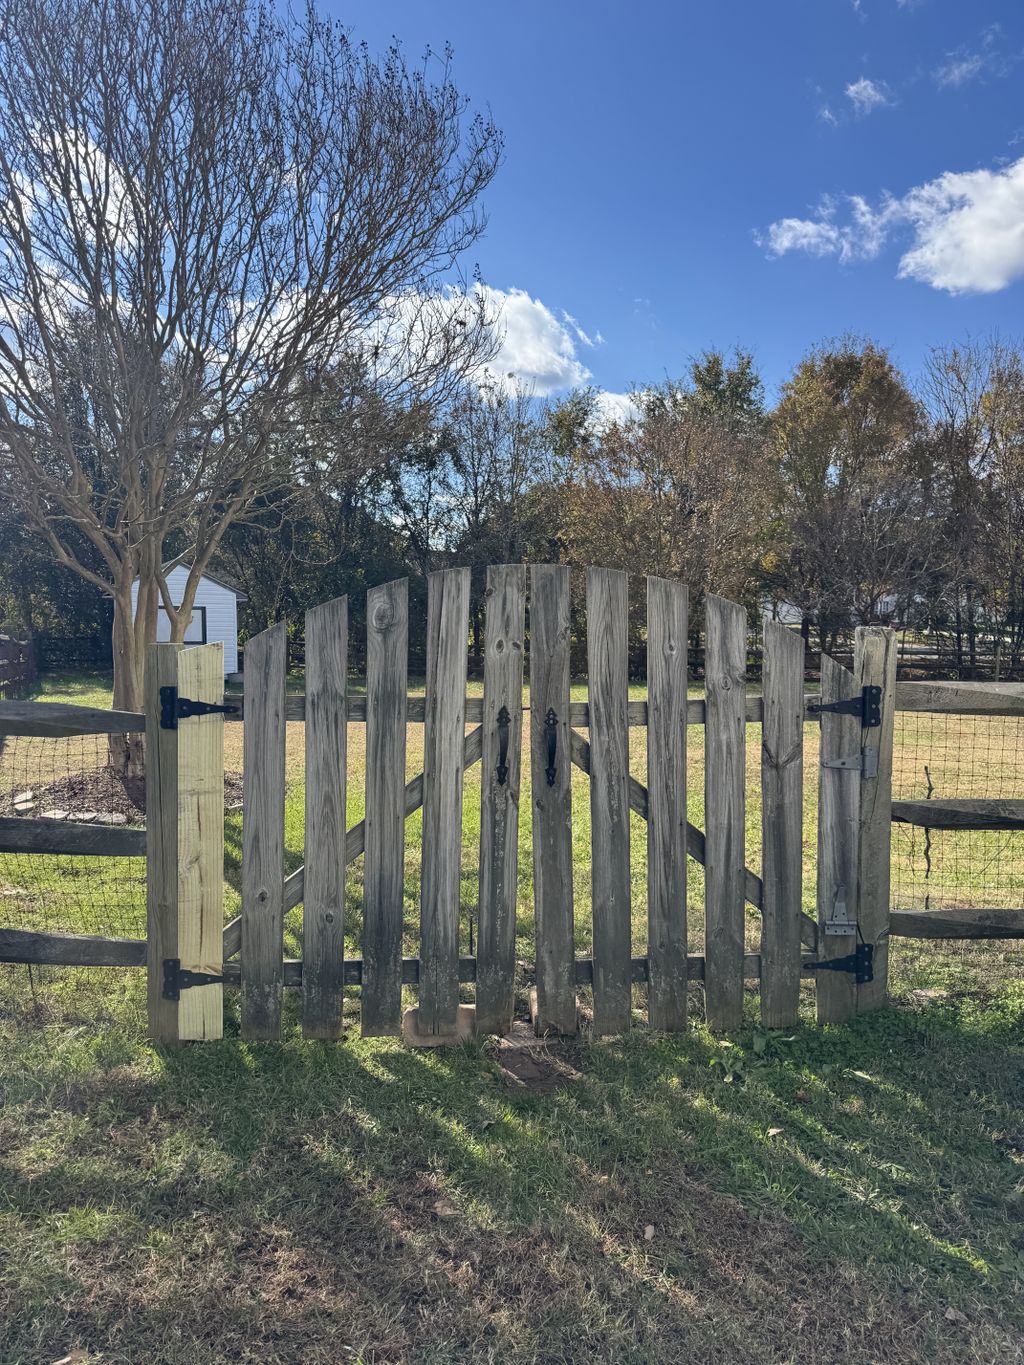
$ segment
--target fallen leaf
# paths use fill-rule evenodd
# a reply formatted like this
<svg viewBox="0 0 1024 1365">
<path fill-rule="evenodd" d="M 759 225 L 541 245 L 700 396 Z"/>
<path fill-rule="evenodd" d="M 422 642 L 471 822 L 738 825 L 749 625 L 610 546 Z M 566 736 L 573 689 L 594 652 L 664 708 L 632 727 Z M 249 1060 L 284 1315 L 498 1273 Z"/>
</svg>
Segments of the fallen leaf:
<svg viewBox="0 0 1024 1365">
<path fill-rule="evenodd" d="M 944 1317 L 947 1321 L 959 1323 L 967 1321 L 966 1315 L 953 1306 L 949 1306 L 945 1311 Z"/>
<path fill-rule="evenodd" d="M 767 1137 L 774 1137 L 783 1133 L 783 1128 L 779 1127 L 772 1127 L 767 1130 Z"/>
<path fill-rule="evenodd" d="M 649 1242 L 654 1239 L 655 1231 L 654 1225 L 649 1224 L 644 1227 L 644 1240 Z"/>
</svg>

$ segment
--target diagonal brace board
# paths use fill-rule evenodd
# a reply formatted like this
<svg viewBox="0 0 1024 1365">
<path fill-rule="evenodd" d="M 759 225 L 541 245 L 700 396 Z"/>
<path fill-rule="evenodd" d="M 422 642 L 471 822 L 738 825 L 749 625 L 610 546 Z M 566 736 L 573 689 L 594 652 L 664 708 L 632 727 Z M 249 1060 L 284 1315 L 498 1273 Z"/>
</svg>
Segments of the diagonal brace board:
<svg viewBox="0 0 1024 1365">
<path fill-rule="evenodd" d="M 576 729 L 570 732 L 571 756 L 573 764 L 589 776 L 590 772 L 590 744 Z M 629 808 L 644 820 L 648 819 L 648 795 L 646 787 L 630 775 L 628 782 L 628 794 Z M 687 820 L 686 828 L 687 842 L 687 853 L 703 867 L 705 858 L 705 837 L 703 832 Z M 744 891 L 746 902 L 760 910 L 762 904 L 763 886 L 761 877 L 745 868 Z M 808 947 L 815 948 L 817 940 L 817 925 L 808 915 L 801 914 L 801 940 Z"/>
<path fill-rule="evenodd" d="M 299 867 L 286 878 L 284 886 L 284 902 L 286 911 L 303 902 L 305 867 Z M 345 858 L 347 864 L 352 864 L 365 850 L 365 822 L 361 820 L 347 832 Z M 410 780 L 405 786 L 404 811 L 406 818 L 420 808 L 423 800 L 423 774 L 420 773 Z M 478 727 L 466 735 L 463 748 L 463 767 L 468 768 L 480 761 L 482 753 L 482 727 Z M 237 918 L 225 925 L 223 950 L 225 959 L 230 958 L 239 951 L 241 940 L 241 919 Z"/>
</svg>

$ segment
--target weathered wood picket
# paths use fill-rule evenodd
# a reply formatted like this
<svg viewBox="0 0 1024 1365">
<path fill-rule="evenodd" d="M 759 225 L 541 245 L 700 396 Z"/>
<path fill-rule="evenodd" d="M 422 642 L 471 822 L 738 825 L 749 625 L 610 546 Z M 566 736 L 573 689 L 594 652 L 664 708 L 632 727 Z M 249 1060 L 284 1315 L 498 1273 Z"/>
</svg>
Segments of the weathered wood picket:
<svg viewBox="0 0 1024 1365">
<path fill-rule="evenodd" d="M 570 1035 L 579 1028 L 579 987 L 591 987 L 594 1034 L 624 1033 L 645 991 L 650 1028 L 671 1033 L 686 1028 L 689 983 L 703 982 L 707 1022 L 716 1031 L 734 1030 L 742 1021 L 745 982 L 757 981 L 764 1025 L 784 1028 L 797 1020 L 801 979 L 815 978 L 819 1021 L 837 1022 L 886 999 L 889 819 L 920 819 L 908 802 L 891 809 L 892 724 L 896 698 L 893 633 L 876 627 L 857 631 L 853 673 L 823 658 L 821 697 L 805 697 L 801 638 L 776 622 L 764 627 L 763 698 L 746 693 L 746 610 L 718 596 L 694 604 L 681 583 L 651 577 L 646 584 L 647 695 L 629 699 L 627 575 L 596 567 L 586 573 L 587 700 L 573 701 L 570 692 L 571 575 L 563 566 L 502 565 L 487 571 L 483 698 L 466 697 L 469 571 L 455 568 L 428 577 L 426 695 L 408 696 L 408 589 L 404 580 L 373 588 L 367 596 L 366 698 L 348 695 L 348 602 L 330 601 L 306 614 L 306 696 L 287 694 L 287 628 L 280 622 L 246 647 L 241 914 L 224 927 L 221 890 L 224 697 L 215 647 L 153 646 L 147 669 L 148 945 L 50 944 L 58 960 L 149 961 L 151 1034 L 161 1042 L 221 1036 L 223 984 L 240 984 L 242 1036 L 254 1040 L 281 1037 L 283 990 L 299 987 L 303 1033 L 310 1039 L 340 1039 L 346 987 L 361 987 L 361 1033 L 430 1044 L 509 1029 L 516 1006 L 520 796 L 530 791 L 534 925 L 532 1016 L 538 1033 Z M 285 876 L 285 749 L 287 720 L 305 721 L 305 866 Z M 588 777 L 592 953 L 578 958 L 573 892 L 573 767 Z M 461 906 L 463 789 L 466 770 L 481 760 L 478 901 Z M 805 737 L 820 719 L 820 764 L 816 885 L 805 886 L 803 846 Z M 421 807 L 418 956 L 402 956 L 408 935 L 406 818 Z M 365 818 L 346 830 L 348 731 L 366 724 Z M 687 640 L 693 614 L 703 614 L 707 638 L 704 697 L 688 697 Z M 704 951 L 689 951 L 688 871 L 704 866 Z M 748 867 L 747 806 L 755 780 L 761 788 L 762 867 Z M 638 907 L 631 831 L 634 819 L 646 820 L 646 906 Z M 701 745 L 686 749 L 703 728 L 703 831 L 687 819 Z M 361 913 L 346 923 L 346 868 L 363 857 Z M 284 916 L 301 905 L 302 960 L 284 959 Z M 407 726 L 424 724 L 423 772 L 406 778 Z M 646 787 L 630 770 L 630 731 L 646 728 Z M 1014 812 L 951 812 L 949 819 L 1013 819 Z M 167 726 L 167 688 L 182 700 L 174 726 Z M 49 838 L 71 848 L 79 834 L 70 826 Z M 762 723 L 760 755 L 748 744 L 750 723 Z M 475 952 L 461 930 L 471 916 L 477 929 Z M 402 1013 L 405 988 L 413 988 L 418 1003 Z M 804 894 L 817 906 L 817 920 L 804 913 Z"/>
</svg>

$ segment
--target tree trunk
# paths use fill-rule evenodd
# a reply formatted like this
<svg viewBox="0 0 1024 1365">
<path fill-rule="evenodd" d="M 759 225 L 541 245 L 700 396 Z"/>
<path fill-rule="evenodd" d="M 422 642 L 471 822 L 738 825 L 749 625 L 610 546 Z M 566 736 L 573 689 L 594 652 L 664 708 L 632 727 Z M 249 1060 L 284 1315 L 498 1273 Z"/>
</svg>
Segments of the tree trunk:
<svg viewBox="0 0 1024 1365">
<path fill-rule="evenodd" d="M 113 709 L 134 712 L 143 711 L 143 674 L 145 651 L 145 633 L 136 629 L 137 623 L 133 617 L 131 591 L 132 580 L 126 576 L 115 588 L 112 639 L 113 669 Z M 109 761 L 132 801 L 140 810 L 144 810 L 144 736 L 140 733 L 110 735 Z"/>
</svg>

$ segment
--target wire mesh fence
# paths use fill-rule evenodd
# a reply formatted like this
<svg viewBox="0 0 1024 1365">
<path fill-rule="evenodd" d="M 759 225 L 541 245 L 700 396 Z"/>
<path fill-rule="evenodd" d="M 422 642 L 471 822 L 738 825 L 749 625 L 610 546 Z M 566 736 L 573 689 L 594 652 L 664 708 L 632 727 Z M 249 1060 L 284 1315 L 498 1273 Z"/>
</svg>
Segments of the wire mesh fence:
<svg viewBox="0 0 1024 1365">
<path fill-rule="evenodd" d="M 893 798 L 913 800 L 991 798 L 1024 799 L 1024 718 L 916 713 L 897 713 L 894 738 Z M 892 836 L 892 894 L 894 907 L 903 909 L 1018 908 L 1024 904 L 1024 831 L 938 830 L 895 824 Z"/>
<path fill-rule="evenodd" d="M 145 858 L 0 853 L 0 925 L 8 928 L 141 939 L 146 933 Z M 893 795 L 895 799 L 1024 798 L 1024 717 L 993 717 L 897 712 L 894 739 Z M 121 779 L 111 763 L 107 737 L 100 735 L 55 739 L 12 737 L 0 741 L 0 814 L 137 828 L 145 824 L 144 797 Z M 1012 908 L 1024 906 L 1024 831 L 926 830 L 896 823 L 892 830 L 892 905 L 899 909 Z M 144 973 L 134 970 L 18 966 L 0 966 L 0 1013 L 27 1012 L 96 1021 L 107 1009 L 144 1027 Z M 912 979 L 917 970 L 972 968 L 976 978 L 1024 974 L 1024 948 L 1017 944 L 924 943 L 894 940 L 895 963 Z M 241 725 L 231 725 L 226 733 L 225 918 L 238 914 L 241 840 Z M 461 930 L 463 952 L 472 952 L 477 885 L 479 769 L 466 771 Z M 585 955 L 590 943 L 587 779 L 578 773 L 574 785 L 574 833 L 578 952 Z M 287 871 L 302 862 L 303 725 L 288 725 Z M 816 813 L 816 727 L 807 727 L 805 813 L 805 909 L 813 914 Z M 528 792 L 524 786 L 520 832 L 519 932 L 527 958 L 532 927 L 532 870 Z M 747 866 L 760 869 L 758 782 L 760 726 L 748 727 Z M 637 819 L 633 852 L 634 953 L 645 952 L 645 833 Z M 413 816 L 407 829 L 406 950 L 415 954 L 418 888 L 418 816 Z M 703 827 L 703 732 L 696 726 L 689 735 L 690 820 Z M 355 724 L 350 728 L 349 825 L 362 817 L 363 729 Z M 703 870 L 694 862 L 689 871 L 690 952 L 702 951 Z M 350 866 L 346 894 L 346 927 L 351 926 L 351 952 L 358 954 L 362 865 Z M 301 956 L 301 910 L 290 911 L 286 927 L 286 955 Z M 632 766 L 639 781 L 645 781 L 645 731 L 632 732 Z M 420 769 L 421 726 L 410 732 L 409 775 Z M 759 916 L 748 912 L 748 950 L 757 950 Z"/>
</svg>

